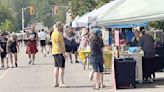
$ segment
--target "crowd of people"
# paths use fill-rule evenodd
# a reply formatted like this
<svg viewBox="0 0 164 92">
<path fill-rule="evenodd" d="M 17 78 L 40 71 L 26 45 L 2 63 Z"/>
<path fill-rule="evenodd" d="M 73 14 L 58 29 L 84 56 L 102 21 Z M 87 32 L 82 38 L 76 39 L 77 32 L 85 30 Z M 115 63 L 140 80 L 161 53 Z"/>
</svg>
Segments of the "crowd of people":
<svg viewBox="0 0 164 92">
<path fill-rule="evenodd" d="M 9 67 L 13 68 L 18 66 L 17 60 L 18 62 L 17 58 L 18 60 L 17 52 L 19 52 L 19 48 L 18 41 L 16 34 L 12 33 L 10 34 L 6 32 L 5 32 L 1 34 L 0 40 L 0 44 L 1 58 L 1 69 L 6 68 L 4 67 L 9 68 Z M 12 66 L 9 66 L 9 59 L 10 61 L 10 65 Z M 13 59 L 14 57 L 14 61 L 13 63 Z M 5 65 L 6 62 L 6 67 Z"/>
<path fill-rule="evenodd" d="M 27 53 L 29 59 L 28 64 L 36 65 L 35 64 L 35 55 L 38 51 L 38 45 L 40 45 L 41 49 L 42 56 L 46 57 L 46 53 L 47 54 L 51 53 L 53 55 L 54 59 L 54 87 L 67 87 L 64 82 L 65 62 L 72 63 L 79 63 L 78 55 L 78 51 L 83 50 L 87 49 L 85 48 L 90 48 L 91 51 L 90 56 L 90 61 L 92 65 L 93 69 L 93 71 L 91 76 L 92 78 L 94 73 L 95 77 L 95 85 L 94 89 L 98 90 L 99 89 L 104 87 L 103 82 L 103 73 L 104 69 L 103 64 L 103 53 L 102 48 L 105 46 L 102 37 L 102 32 L 99 28 L 95 28 L 90 31 L 90 29 L 88 28 L 84 28 L 80 31 L 76 31 L 75 29 L 68 25 L 64 26 L 59 20 L 54 26 L 52 31 L 38 30 L 35 29 L 35 25 L 32 25 L 30 29 L 29 30 L 24 32 L 24 34 L 17 33 L 9 33 L 5 32 L 1 33 L 0 37 L 0 41 L 1 63 L 1 69 L 8 68 L 12 67 L 10 68 L 18 67 L 18 54 L 20 46 L 23 46 L 23 43 L 26 47 L 26 55 Z M 148 61 L 152 60 L 155 56 L 155 54 L 154 41 L 152 36 L 148 35 L 146 30 L 142 30 L 142 31 L 135 30 L 134 34 L 132 31 L 125 34 L 128 34 L 126 46 L 127 45 L 134 47 L 141 47 L 144 52 L 144 59 Z M 109 46 L 113 43 L 113 39 L 112 34 L 109 38 Z M 151 74 L 155 74 L 153 73 L 152 73 L 144 75 L 147 81 L 150 77 L 151 79 Z M 73 54 L 75 58 L 75 59 L 72 58 Z M 12 66 L 9 66 L 9 60 L 10 61 L 10 65 Z M 142 32 L 142 36 L 140 35 Z M 60 81 L 57 80 L 60 79 Z M 14 63 L 13 61 L 14 58 Z"/>
<path fill-rule="evenodd" d="M 65 64 L 66 62 L 71 63 L 79 63 L 78 54 L 78 50 L 88 48 L 86 47 L 91 47 L 91 61 L 96 62 L 92 64 L 93 66 L 94 72 L 96 76 L 96 84 L 95 89 L 99 89 L 99 87 L 103 87 L 103 73 L 102 75 L 103 69 L 103 60 L 101 48 L 104 46 L 102 42 L 101 34 L 101 30 L 97 29 L 91 34 L 91 33 L 88 28 L 85 28 L 81 31 L 77 31 L 70 26 L 68 25 L 64 26 L 61 22 L 57 22 L 54 26 L 53 30 L 52 31 L 38 30 L 35 29 L 35 25 L 32 25 L 29 30 L 25 31 L 22 33 L 18 33 L 2 32 L 0 36 L 0 42 L 1 62 L 1 67 L 0 69 L 12 68 L 16 68 L 19 64 L 18 59 L 18 52 L 20 51 L 20 47 L 24 46 L 26 48 L 26 52 L 25 52 L 28 56 L 28 64 L 36 65 L 35 64 L 35 56 L 38 51 L 38 45 L 40 45 L 41 51 L 40 51 L 43 57 L 46 57 L 46 53 L 47 54 L 51 53 L 53 55 L 54 59 L 54 87 L 69 87 L 64 84 L 64 74 Z M 58 79 L 59 77 L 60 81 L 58 83 Z M 73 58 L 73 54 L 75 58 L 74 60 Z M 9 63 L 10 60 L 10 65 Z"/>
</svg>

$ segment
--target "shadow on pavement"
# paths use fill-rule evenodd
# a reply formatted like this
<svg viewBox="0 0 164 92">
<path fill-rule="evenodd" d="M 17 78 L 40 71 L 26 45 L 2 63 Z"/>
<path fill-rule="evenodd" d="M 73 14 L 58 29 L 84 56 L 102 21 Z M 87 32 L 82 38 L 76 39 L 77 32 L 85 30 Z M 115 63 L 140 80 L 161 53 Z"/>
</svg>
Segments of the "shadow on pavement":
<svg viewBox="0 0 164 92">
<path fill-rule="evenodd" d="M 69 86 L 69 88 L 92 88 L 95 87 L 91 85 L 85 86 L 87 85 L 83 86 Z M 105 86 L 105 87 L 101 89 L 111 89 L 113 87 L 109 86 Z"/>
<path fill-rule="evenodd" d="M 88 85 L 89 86 L 86 85 L 84 86 L 70 86 L 70 88 L 90 88 L 94 86 Z"/>
<path fill-rule="evenodd" d="M 156 85 L 164 85 L 164 78 L 157 78 L 154 83 Z"/>
<path fill-rule="evenodd" d="M 156 80 L 152 83 L 143 84 L 139 84 L 137 85 L 137 89 L 140 88 L 159 88 L 159 86 L 164 85 L 164 78 L 156 78 Z"/>
<path fill-rule="evenodd" d="M 37 63 L 39 64 L 35 64 L 38 65 L 54 65 L 54 63 Z"/>
</svg>

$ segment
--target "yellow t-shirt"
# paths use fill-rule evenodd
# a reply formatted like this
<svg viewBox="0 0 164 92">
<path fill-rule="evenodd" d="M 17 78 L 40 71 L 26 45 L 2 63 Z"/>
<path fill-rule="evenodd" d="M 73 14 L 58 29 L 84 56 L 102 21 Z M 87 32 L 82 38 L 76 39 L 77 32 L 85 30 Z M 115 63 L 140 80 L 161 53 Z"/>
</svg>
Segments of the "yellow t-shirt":
<svg viewBox="0 0 164 92">
<path fill-rule="evenodd" d="M 65 51 L 65 47 L 63 37 L 58 31 L 54 30 L 51 36 L 52 48 L 52 52 L 53 56 L 55 54 L 63 54 Z M 58 44 L 58 45 L 57 46 L 57 44 Z"/>
</svg>

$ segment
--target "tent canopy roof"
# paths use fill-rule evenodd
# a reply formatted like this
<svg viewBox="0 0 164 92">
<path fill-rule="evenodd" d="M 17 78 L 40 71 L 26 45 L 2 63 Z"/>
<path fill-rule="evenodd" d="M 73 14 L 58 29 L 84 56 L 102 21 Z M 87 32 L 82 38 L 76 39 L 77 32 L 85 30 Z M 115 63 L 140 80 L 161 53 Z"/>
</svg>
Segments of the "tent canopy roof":
<svg viewBox="0 0 164 92">
<path fill-rule="evenodd" d="M 163 6 L 164 0 L 120 0 L 117 5 L 113 6 L 113 9 L 111 10 L 109 10 L 105 13 L 104 13 L 102 17 L 98 18 L 97 23 L 100 25 L 105 25 L 103 26 L 112 25 L 116 25 L 136 23 L 146 22 L 160 20 L 164 19 L 164 4 Z"/>
<path fill-rule="evenodd" d="M 113 6 L 119 2 L 120 1 L 122 0 L 115 0 L 113 1 L 112 1 L 108 3 L 97 9 L 92 10 L 92 11 L 85 14 L 81 16 L 81 17 L 74 21 L 72 21 L 78 25 L 76 26 L 85 27 L 83 26 L 88 26 L 88 24 L 93 22 L 96 21 L 97 18 L 99 17 Z"/>
</svg>

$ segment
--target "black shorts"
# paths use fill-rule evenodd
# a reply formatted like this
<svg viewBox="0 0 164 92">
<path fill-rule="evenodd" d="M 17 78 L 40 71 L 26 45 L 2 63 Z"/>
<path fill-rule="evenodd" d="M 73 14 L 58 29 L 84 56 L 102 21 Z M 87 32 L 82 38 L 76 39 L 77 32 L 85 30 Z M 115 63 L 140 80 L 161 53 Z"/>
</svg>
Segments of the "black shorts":
<svg viewBox="0 0 164 92">
<path fill-rule="evenodd" d="M 77 52 L 78 48 L 79 47 L 73 47 L 72 50 L 73 55 L 75 52 Z"/>
<path fill-rule="evenodd" d="M 1 59 L 6 58 L 7 53 L 1 53 Z"/>
<path fill-rule="evenodd" d="M 46 45 L 46 41 L 44 40 L 40 40 L 40 44 L 41 46 L 45 46 Z"/>
<path fill-rule="evenodd" d="M 73 49 L 69 46 L 66 46 L 65 44 L 65 48 L 66 52 L 71 52 L 72 50 Z"/>
<path fill-rule="evenodd" d="M 17 48 L 15 47 L 11 47 L 13 48 L 8 48 L 8 53 L 17 53 Z"/>
<path fill-rule="evenodd" d="M 77 53 L 78 47 L 73 46 L 75 47 L 71 46 L 73 47 L 69 46 L 65 46 L 66 52 L 70 52 L 74 54 L 76 51 Z"/>
<path fill-rule="evenodd" d="M 57 54 L 52 56 L 54 56 L 54 66 L 57 67 L 61 68 L 65 68 L 65 59 L 63 55 L 64 54 Z"/>
</svg>

